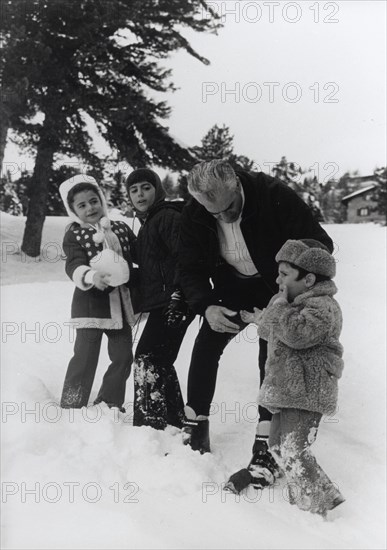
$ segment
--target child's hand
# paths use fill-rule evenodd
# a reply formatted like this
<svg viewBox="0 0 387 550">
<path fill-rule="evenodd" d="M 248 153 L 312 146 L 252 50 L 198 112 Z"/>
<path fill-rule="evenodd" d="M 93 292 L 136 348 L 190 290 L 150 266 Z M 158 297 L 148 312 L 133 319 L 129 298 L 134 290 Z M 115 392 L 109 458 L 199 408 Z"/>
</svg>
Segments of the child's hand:
<svg viewBox="0 0 387 550">
<path fill-rule="evenodd" d="M 109 286 L 110 280 L 111 275 L 108 273 L 100 272 L 96 272 L 94 275 L 93 279 L 93 283 L 96 288 L 102 291 L 106 289 Z"/>
<path fill-rule="evenodd" d="M 287 302 L 288 300 L 288 288 L 286 284 L 285 284 L 281 290 L 280 289 L 279 293 L 283 299 L 284 298 Z"/>
<path fill-rule="evenodd" d="M 257 324 L 259 322 L 262 315 L 262 310 L 258 309 L 259 308 L 254 307 L 254 312 L 249 312 L 245 310 L 241 310 L 240 313 L 241 319 L 246 323 L 255 323 Z"/>
<path fill-rule="evenodd" d="M 283 286 L 275 296 L 273 296 L 270 302 L 270 304 L 274 304 L 274 303 L 282 301 L 283 303 L 284 301 L 288 302 L 288 289 L 286 285 L 283 285 Z"/>
</svg>

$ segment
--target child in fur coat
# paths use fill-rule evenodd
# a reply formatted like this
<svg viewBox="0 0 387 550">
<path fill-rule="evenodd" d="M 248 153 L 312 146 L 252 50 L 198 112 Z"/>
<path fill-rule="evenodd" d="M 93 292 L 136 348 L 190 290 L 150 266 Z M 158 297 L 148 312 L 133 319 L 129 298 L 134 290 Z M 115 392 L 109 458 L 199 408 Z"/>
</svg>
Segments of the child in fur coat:
<svg viewBox="0 0 387 550">
<path fill-rule="evenodd" d="M 122 221 L 110 221 L 107 216 L 107 207 L 105 198 L 95 179 L 89 176 L 77 175 L 62 183 L 60 187 L 61 198 L 72 221 L 64 236 L 63 247 L 66 257 L 66 273 L 75 284 L 71 310 L 71 320 L 77 331 L 73 357 L 70 361 L 66 374 L 61 399 L 61 408 L 80 408 L 88 404 L 98 362 L 103 332 L 108 336 L 108 351 L 111 362 L 104 376 L 102 384 L 94 404 L 104 402 L 110 407 L 116 407 L 123 412 L 126 382 L 130 374 L 133 357 L 132 352 L 132 337 L 131 326 L 135 322 L 129 289 L 127 285 L 132 264 L 130 249 L 136 238 L 128 226 Z"/>
<path fill-rule="evenodd" d="M 333 415 L 337 405 L 338 382 L 343 370 L 343 348 L 339 341 L 342 325 L 342 315 L 339 305 L 333 297 L 337 289 L 332 279 L 335 275 L 335 260 L 324 245 L 312 239 L 299 240 L 287 240 L 276 256 L 279 272 L 277 280 L 280 292 L 272 298 L 267 308 L 261 311 L 255 308 L 253 314 L 245 311 L 240 313 L 245 322 L 256 322 L 260 336 L 268 341 L 268 357 L 265 369 L 265 378 L 259 392 L 259 403 L 273 413 L 269 438 L 270 451 L 286 476 L 290 501 L 301 509 L 326 516 L 327 512 L 344 501 L 343 496 L 318 464 L 310 448 L 316 437 L 319 424 L 323 415 Z"/>
</svg>

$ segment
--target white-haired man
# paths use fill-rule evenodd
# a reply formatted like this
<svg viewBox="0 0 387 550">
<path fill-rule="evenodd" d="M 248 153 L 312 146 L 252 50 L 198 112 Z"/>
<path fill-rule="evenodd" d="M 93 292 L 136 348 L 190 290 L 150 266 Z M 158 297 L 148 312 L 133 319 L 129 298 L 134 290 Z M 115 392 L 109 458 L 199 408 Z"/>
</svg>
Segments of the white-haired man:
<svg viewBox="0 0 387 550">
<path fill-rule="evenodd" d="M 192 198 L 183 210 L 180 237 L 179 268 L 180 283 L 188 303 L 193 311 L 203 316 L 204 320 L 194 344 L 188 378 L 188 395 L 186 413 L 191 447 L 205 453 L 210 451 L 208 415 L 215 390 L 219 359 L 226 345 L 246 326 L 238 314 L 242 310 L 253 310 L 254 306 L 263 309 L 278 290 L 276 282 L 277 270 L 275 255 L 288 239 L 312 238 L 324 243 L 332 252 L 333 244 L 329 236 L 314 218 L 310 209 L 286 184 L 261 172 L 250 172 L 240 169 L 235 169 L 225 160 L 217 159 L 195 165 L 188 176 L 188 190 Z M 267 437 L 269 433 L 271 413 L 259 406 L 259 419 L 253 453 L 255 462 L 271 469 L 273 460 L 267 450 Z M 267 352 L 266 342 L 260 339 L 259 356 L 260 384 L 262 383 Z"/>
</svg>

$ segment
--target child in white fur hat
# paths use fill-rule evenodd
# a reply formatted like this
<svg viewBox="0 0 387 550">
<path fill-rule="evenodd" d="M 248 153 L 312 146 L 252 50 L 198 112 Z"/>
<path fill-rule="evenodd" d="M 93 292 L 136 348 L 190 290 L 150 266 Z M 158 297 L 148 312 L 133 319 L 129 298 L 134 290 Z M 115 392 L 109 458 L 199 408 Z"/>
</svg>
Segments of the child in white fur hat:
<svg viewBox="0 0 387 550">
<path fill-rule="evenodd" d="M 276 256 L 279 271 L 277 282 L 280 292 L 272 298 L 267 308 L 261 311 L 255 308 L 254 313 L 241 312 L 241 316 L 245 322 L 257 323 L 259 336 L 268 341 L 268 357 L 265 369 L 265 378 L 259 393 L 259 403 L 273 413 L 270 430 L 269 449 L 286 476 L 290 501 L 301 509 L 326 516 L 327 512 L 343 502 L 344 498 L 319 465 L 310 449 L 316 437 L 319 424 L 323 415 L 333 415 L 337 405 L 338 382 L 343 370 L 343 348 L 339 341 L 342 325 L 342 315 L 339 305 L 333 297 L 338 290 L 332 280 L 336 271 L 335 260 L 324 245 L 312 239 L 299 240 L 287 240 Z"/>
<path fill-rule="evenodd" d="M 64 237 L 63 248 L 66 255 L 66 273 L 75 284 L 75 288 L 71 308 L 71 319 L 77 330 L 73 356 L 69 363 L 65 378 L 61 399 L 61 408 L 80 408 L 88 404 L 98 362 L 102 337 L 104 332 L 108 339 L 108 351 L 111 362 L 104 376 L 102 384 L 94 404 L 104 402 L 110 407 L 116 407 L 123 412 L 126 382 L 130 374 L 133 357 L 132 352 L 132 335 L 131 326 L 135 322 L 129 289 L 127 285 L 132 264 L 130 249 L 136 238 L 128 226 L 122 221 L 110 221 L 107 216 L 107 207 L 104 195 L 95 179 L 89 176 L 77 175 L 60 184 L 60 194 L 72 223 L 67 229 Z"/>
</svg>

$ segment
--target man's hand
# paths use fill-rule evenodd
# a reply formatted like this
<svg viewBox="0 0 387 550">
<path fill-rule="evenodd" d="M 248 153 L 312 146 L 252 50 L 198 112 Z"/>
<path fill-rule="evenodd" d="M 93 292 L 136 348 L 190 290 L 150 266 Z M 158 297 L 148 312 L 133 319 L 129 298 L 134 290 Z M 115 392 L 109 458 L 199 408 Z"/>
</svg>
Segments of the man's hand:
<svg viewBox="0 0 387 550">
<path fill-rule="evenodd" d="M 96 272 L 93 277 L 93 283 L 96 288 L 102 291 L 103 291 L 109 286 L 110 280 L 111 275 L 109 273 L 97 272 Z"/>
<path fill-rule="evenodd" d="M 214 305 L 207 307 L 205 312 L 205 316 L 212 330 L 219 332 L 226 332 L 234 334 L 238 333 L 240 329 L 239 325 L 232 322 L 228 317 L 233 316 L 238 313 L 225 307 Z"/>
</svg>

